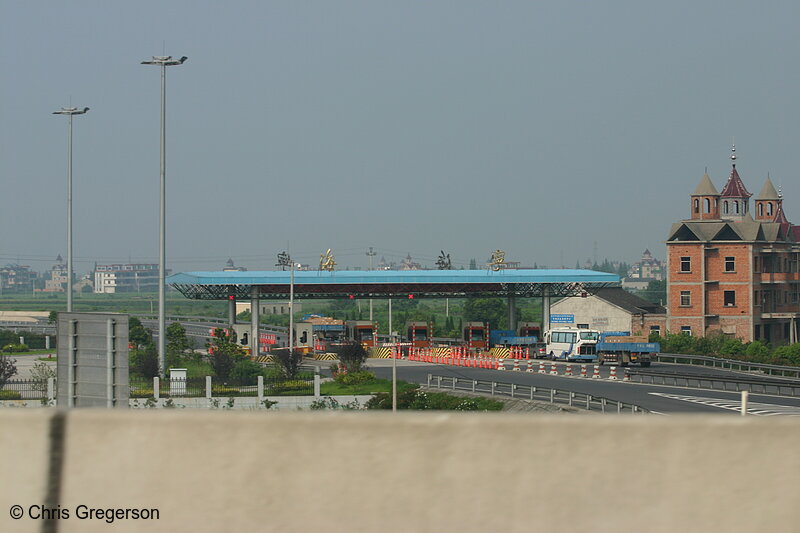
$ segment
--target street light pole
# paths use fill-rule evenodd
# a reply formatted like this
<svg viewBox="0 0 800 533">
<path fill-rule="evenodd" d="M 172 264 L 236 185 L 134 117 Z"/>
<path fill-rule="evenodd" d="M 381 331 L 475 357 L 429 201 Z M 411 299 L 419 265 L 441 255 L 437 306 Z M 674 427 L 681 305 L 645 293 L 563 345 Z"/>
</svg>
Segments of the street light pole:
<svg viewBox="0 0 800 533">
<path fill-rule="evenodd" d="M 69 117 L 68 124 L 68 176 L 67 199 L 67 295 L 67 312 L 73 312 L 73 304 L 72 300 L 73 294 L 73 252 L 72 235 L 73 231 L 72 218 L 72 198 L 73 140 L 73 116 L 86 113 L 89 109 L 88 107 L 81 109 L 68 107 L 52 113 L 55 114 L 67 115 Z"/>
<path fill-rule="evenodd" d="M 188 59 L 185 55 L 179 59 L 174 59 L 170 56 L 153 56 L 151 60 L 144 61 L 140 64 L 161 66 L 161 106 L 160 129 L 160 221 L 159 246 L 159 316 L 158 320 L 159 334 L 158 342 L 159 370 L 161 377 L 166 377 L 165 288 L 165 219 L 166 187 L 165 183 L 166 161 L 166 67 L 180 65 Z"/>
<path fill-rule="evenodd" d="M 293 323 L 293 311 L 294 289 L 294 276 L 295 264 L 292 259 L 290 270 L 290 290 L 289 313 L 289 355 L 291 359 L 293 352 L 293 342 L 294 338 Z"/>
<path fill-rule="evenodd" d="M 373 247 L 370 247 L 368 252 L 366 254 L 369 258 L 369 270 L 372 271 L 373 269 L 373 257 L 377 254 L 373 251 Z M 371 297 L 369 300 L 369 318 L 370 322 L 373 322 L 373 301 Z"/>
</svg>

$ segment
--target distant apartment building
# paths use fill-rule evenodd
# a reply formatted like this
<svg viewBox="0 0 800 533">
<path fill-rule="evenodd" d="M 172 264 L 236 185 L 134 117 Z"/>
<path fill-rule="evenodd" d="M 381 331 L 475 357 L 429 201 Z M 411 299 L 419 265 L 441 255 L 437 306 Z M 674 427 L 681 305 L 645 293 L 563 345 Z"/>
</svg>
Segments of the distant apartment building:
<svg viewBox="0 0 800 533">
<path fill-rule="evenodd" d="M 31 270 L 30 266 L 15 264 L 8 264 L 0 269 L 0 293 L 6 292 L 11 293 L 24 293 L 28 292 L 32 293 L 34 289 L 34 285 L 38 278 L 38 274 Z"/>
<path fill-rule="evenodd" d="M 751 212 L 749 202 L 751 195 L 737 173 L 735 148 L 731 157 L 733 165 L 725 187 L 719 193 L 706 173 L 690 198 L 691 218 L 673 224 L 667 239 L 667 266 L 668 310 L 667 327 L 670 332 L 704 336 L 715 332 L 740 338 L 744 341 L 760 340 L 774 343 L 797 342 L 797 320 L 800 316 L 800 271 L 800 227 L 790 224 L 783 210 L 783 198 L 768 176 Z"/>
<path fill-rule="evenodd" d="M 105 265 L 96 265 L 94 271 L 94 292 L 107 294 L 122 293 L 157 292 L 159 283 L 159 269 L 157 264 L 109 264 Z M 170 271 L 168 269 L 165 275 L 169 275 Z"/>
</svg>

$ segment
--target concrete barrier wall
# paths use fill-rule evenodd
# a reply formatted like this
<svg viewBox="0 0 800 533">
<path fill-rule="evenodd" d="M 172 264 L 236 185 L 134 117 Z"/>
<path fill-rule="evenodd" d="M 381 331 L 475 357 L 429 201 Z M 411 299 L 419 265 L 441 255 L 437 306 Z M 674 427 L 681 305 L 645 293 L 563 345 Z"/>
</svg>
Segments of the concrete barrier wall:
<svg viewBox="0 0 800 533">
<path fill-rule="evenodd" d="M 607 532 L 636 531 L 796 531 L 800 522 L 800 453 L 800 424 L 793 420 L 727 417 L 567 417 L 502 414 L 372 413 L 309 413 L 74 410 L 66 414 L 65 451 L 60 488 L 60 506 L 72 515 L 58 522 L 58 531 L 231 531 L 332 532 L 489 531 Z M 3 484 L 0 523 L 1 531 L 41 531 L 41 520 L 9 518 L 10 506 L 43 504 L 54 480 L 47 479 L 50 422 L 55 410 L 0 411 L 0 474 Z M 79 505 L 95 508 L 156 508 L 159 520 L 118 520 L 111 526 L 103 520 L 80 519 L 74 515 Z"/>
</svg>

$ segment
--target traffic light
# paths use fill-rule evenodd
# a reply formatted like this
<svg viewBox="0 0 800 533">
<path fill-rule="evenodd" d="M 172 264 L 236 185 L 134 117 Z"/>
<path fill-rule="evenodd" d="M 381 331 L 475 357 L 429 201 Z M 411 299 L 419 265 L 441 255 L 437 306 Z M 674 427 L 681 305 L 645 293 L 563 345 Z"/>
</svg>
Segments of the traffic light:
<svg viewBox="0 0 800 533">
<path fill-rule="evenodd" d="M 230 301 L 234 301 L 235 299 L 235 295 L 231 294 L 232 295 L 228 295 L 228 300 Z"/>
<path fill-rule="evenodd" d="M 412 294 L 408 294 L 408 299 L 414 299 L 414 295 Z"/>
<path fill-rule="evenodd" d="M 354 299 L 354 295 L 352 294 L 350 294 L 349 297 L 349 299 L 353 300 Z"/>
</svg>

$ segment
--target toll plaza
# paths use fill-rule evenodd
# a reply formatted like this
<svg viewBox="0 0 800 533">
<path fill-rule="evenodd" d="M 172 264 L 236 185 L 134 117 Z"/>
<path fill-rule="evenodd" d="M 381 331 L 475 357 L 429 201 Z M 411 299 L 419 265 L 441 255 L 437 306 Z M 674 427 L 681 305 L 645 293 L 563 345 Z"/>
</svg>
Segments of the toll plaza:
<svg viewBox="0 0 800 533">
<path fill-rule="evenodd" d="M 501 297 L 507 300 L 509 316 L 509 329 L 516 329 L 514 310 L 516 298 L 542 297 L 542 331 L 549 330 L 551 298 L 572 297 L 585 297 L 599 289 L 619 282 L 619 276 L 602 272 L 573 269 L 486 269 L 480 270 L 351 271 L 295 271 L 292 277 L 288 271 L 214 271 L 178 273 L 167 278 L 166 283 L 192 300 L 228 300 L 228 321 L 232 328 L 236 323 L 236 301 L 249 299 L 251 303 L 251 316 L 250 331 L 257 330 L 260 319 L 258 310 L 260 299 L 289 299 L 292 292 L 294 299 L 371 298 L 375 299 Z"/>
</svg>

